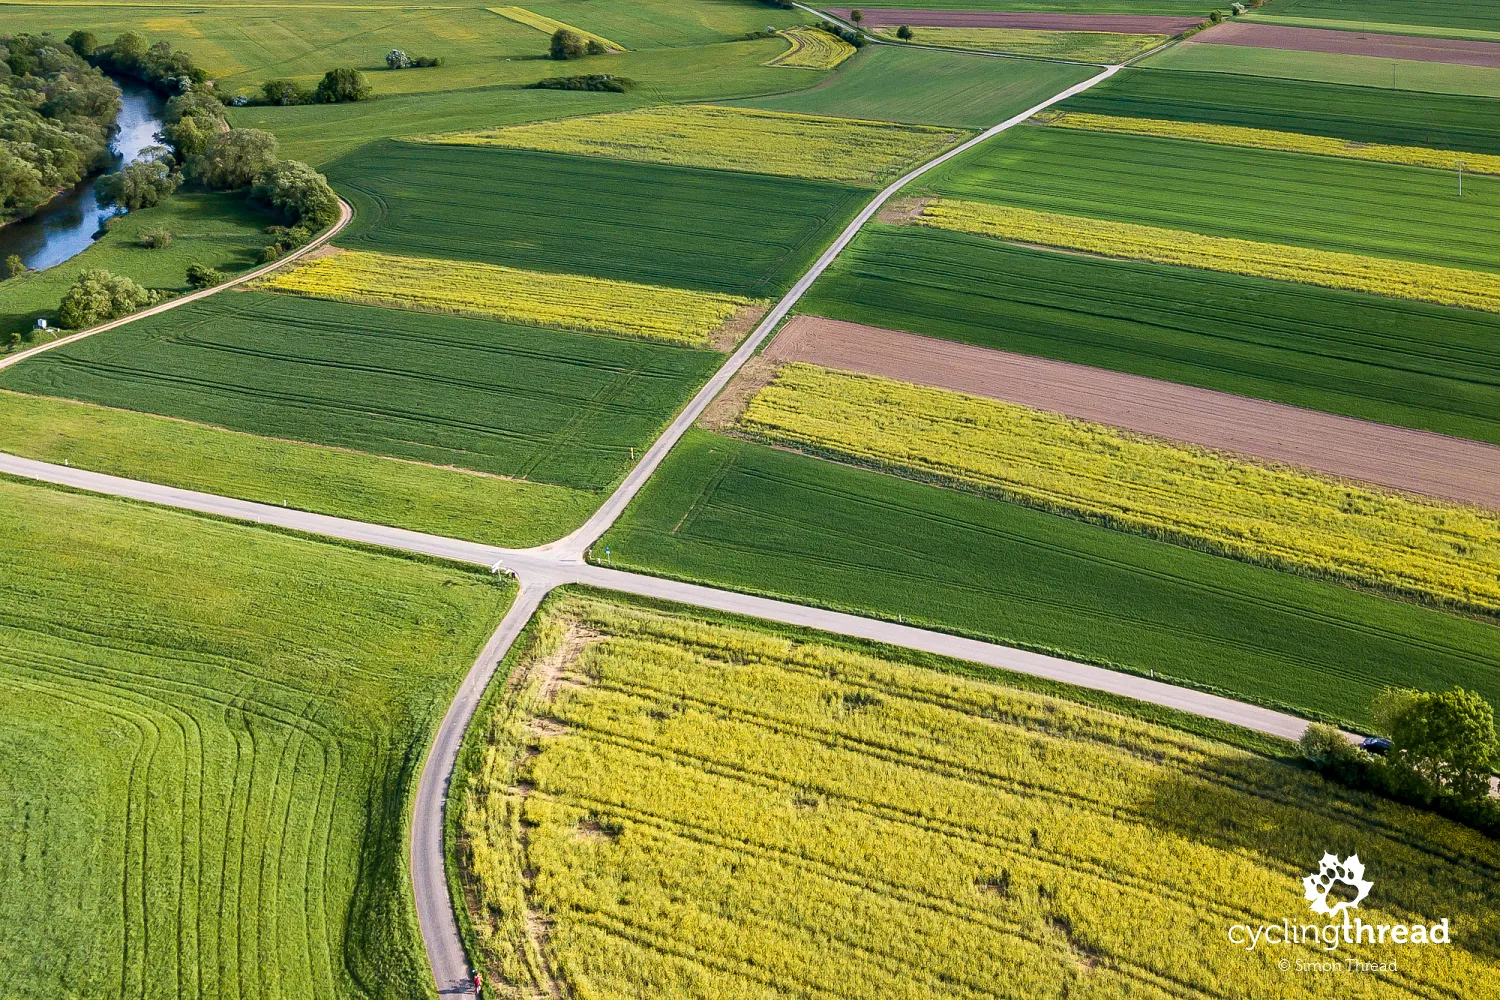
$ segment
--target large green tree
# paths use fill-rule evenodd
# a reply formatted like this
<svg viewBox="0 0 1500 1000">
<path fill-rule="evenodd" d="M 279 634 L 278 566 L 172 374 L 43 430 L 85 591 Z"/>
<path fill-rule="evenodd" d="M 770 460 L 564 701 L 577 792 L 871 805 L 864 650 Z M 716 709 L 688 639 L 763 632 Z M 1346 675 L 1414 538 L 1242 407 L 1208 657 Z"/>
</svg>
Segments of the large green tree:
<svg viewBox="0 0 1500 1000">
<path fill-rule="evenodd" d="M 1500 742 L 1497 737 L 1492 706 L 1476 693 L 1456 687 L 1444 692 L 1422 692 L 1406 689 L 1390 689 L 1382 693 L 1375 705 L 1376 723 L 1392 740 L 1391 762 L 1426 781 L 1448 789 L 1465 798 L 1484 798 L 1490 790 L 1490 778 L 1500 761 Z"/>
</svg>

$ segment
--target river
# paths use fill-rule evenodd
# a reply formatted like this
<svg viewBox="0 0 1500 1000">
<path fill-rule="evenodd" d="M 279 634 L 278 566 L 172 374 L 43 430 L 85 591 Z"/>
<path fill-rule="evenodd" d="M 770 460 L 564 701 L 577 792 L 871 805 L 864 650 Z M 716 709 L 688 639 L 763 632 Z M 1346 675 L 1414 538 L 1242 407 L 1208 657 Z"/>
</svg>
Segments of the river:
<svg viewBox="0 0 1500 1000">
<path fill-rule="evenodd" d="M 119 213 L 118 209 L 100 204 L 93 192 L 94 176 L 57 196 L 30 218 L 0 228 L 0 260 L 18 253 L 29 268 L 44 269 L 65 261 L 88 247 L 96 237 L 105 219 Z M 155 133 L 161 129 L 163 102 L 149 90 L 136 86 L 122 85 L 122 107 L 116 122 L 117 132 L 110 144 L 116 156 L 106 173 L 117 171 L 137 157 L 143 149 L 156 143 Z"/>
</svg>

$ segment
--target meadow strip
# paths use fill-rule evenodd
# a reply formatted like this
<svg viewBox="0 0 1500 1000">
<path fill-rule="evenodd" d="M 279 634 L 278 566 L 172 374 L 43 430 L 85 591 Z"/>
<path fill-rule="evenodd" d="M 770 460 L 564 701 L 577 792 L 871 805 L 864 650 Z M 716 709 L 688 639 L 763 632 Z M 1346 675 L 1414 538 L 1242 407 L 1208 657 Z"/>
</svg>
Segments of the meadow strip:
<svg viewBox="0 0 1500 1000">
<path fill-rule="evenodd" d="M 764 64 L 768 66 L 822 70 L 832 69 L 854 54 L 856 49 L 846 41 L 818 28 L 799 27 L 786 29 L 779 33 L 792 44 L 788 50 Z"/>
<path fill-rule="evenodd" d="M 901 473 L 971 488 L 1154 537 L 1164 538 L 1248 561 L 1403 593 L 1431 601 L 1491 612 L 1500 611 L 1500 514 L 1370 489 L 1283 466 L 1267 466 L 1192 447 L 1178 445 L 1006 402 L 793 363 L 751 401 L 737 426 L 751 436 Z"/>
<path fill-rule="evenodd" d="M 976 202 L 941 199 L 928 204 L 914 223 L 1013 241 L 1157 263 L 1186 266 L 1363 292 L 1500 313 L 1500 274 L 1347 253 L 1205 235 L 1192 232 Z"/>
<path fill-rule="evenodd" d="M 607 49 L 618 52 L 626 51 L 625 47 L 604 37 L 563 22 L 541 15 L 522 7 L 513 6 L 491 7 L 485 9 L 507 19 L 552 35 L 559 30 L 571 31 L 588 41 L 597 41 Z"/>
<path fill-rule="evenodd" d="M 1064 31 L 979 27 L 939 27 L 919 26 L 912 28 L 913 36 L 909 41 L 914 44 L 1047 58 L 1105 63 L 1119 63 L 1166 42 L 1172 36 L 1165 34 L 1128 34 L 1098 30 Z M 888 41 L 903 42 L 892 28 L 883 28 L 876 33 Z"/>
<path fill-rule="evenodd" d="M 1047 121 L 1052 127 L 1158 137 L 1233 146 L 1332 156 L 1360 160 L 1450 170 L 1461 168 L 1466 172 L 1500 175 L 1500 155 L 1474 153 L 1420 147 L 1357 142 L 1322 136 L 1238 126 L 1112 116 L 1078 112 L 1065 112 Z"/>
<path fill-rule="evenodd" d="M 699 347 L 709 345 L 710 335 L 751 300 L 734 296 L 667 288 L 570 274 L 547 274 L 482 263 L 398 256 L 362 251 L 340 251 L 276 273 L 260 282 L 258 287 L 321 298 L 492 318 L 509 322 L 629 336 Z"/>
<path fill-rule="evenodd" d="M 947 128 L 706 105 L 680 105 L 570 118 L 560 121 L 426 136 L 420 141 L 445 145 L 494 146 L 849 182 L 874 183 L 897 176 L 909 164 L 928 159 L 965 137 L 965 131 Z"/>
</svg>

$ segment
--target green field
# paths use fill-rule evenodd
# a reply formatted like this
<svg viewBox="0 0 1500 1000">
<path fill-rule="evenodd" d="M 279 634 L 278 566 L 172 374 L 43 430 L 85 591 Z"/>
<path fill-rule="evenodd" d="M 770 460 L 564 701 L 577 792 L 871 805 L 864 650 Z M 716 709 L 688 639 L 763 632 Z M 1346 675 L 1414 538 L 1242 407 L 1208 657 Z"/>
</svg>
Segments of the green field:
<svg viewBox="0 0 1500 1000">
<path fill-rule="evenodd" d="M 680 48 L 656 49 L 584 58 L 562 66 L 549 60 L 530 57 L 497 64 L 496 72 L 503 85 L 416 94 L 390 95 L 355 104 L 231 108 L 226 110 L 234 126 L 270 129 L 281 140 L 283 154 L 321 166 L 376 139 L 479 128 L 628 109 L 664 103 L 712 101 L 780 93 L 809 86 L 825 77 L 824 72 L 804 70 L 795 73 L 762 64 L 787 49 L 785 39 L 778 38 Z M 635 80 L 638 86 L 628 94 L 519 89 L 542 78 L 577 73 L 611 73 Z M 763 11 L 772 16 L 784 13 L 766 6 Z M 409 73 L 441 72 L 440 68 Z M 524 29 L 544 41 L 546 36 Z"/>
<path fill-rule="evenodd" d="M 224 294 L 36 357 L 0 374 L 0 386 L 22 392 L 70 398 L 181 418 L 260 435 L 329 445 L 581 489 L 602 489 L 617 481 L 631 463 L 631 449 L 644 449 L 702 380 L 723 360 L 721 354 L 614 338 L 253 292 Z"/>
<path fill-rule="evenodd" d="M 0 391 L 0 451 L 28 458 L 213 494 L 509 547 L 527 547 L 560 538 L 583 522 L 601 500 L 600 492 L 510 479 L 332 447 L 262 437 L 172 418 L 68 400 Z"/>
<path fill-rule="evenodd" d="M 82 271 L 100 267 L 132 278 L 146 287 L 187 291 L 186 267 L 197 262 L 229 272 L 247 270 L 258 262 L 261 249 L 271 240 L 261 230 L 276 220 L 248 204 L 243 197 L 225 194 L 181 192 L 157 207 L 129 213 L 111 221 L 108 234 L 71 259 L 53 267 L 0 282 L 0 345 L 9 333 L 31 331 L 36 317 L 45 316 L 54 327 L 58 324 L 57 311 L 63 295 Z M 149 251 L 138 245 L 139 234 L 145 229 L 165 228 L 175 234 L 172 246 Z"/>
<path fill-rule="evenodd" d="M 1341 945 L 1340 957 L 1397 962 L 1400 977 L 1372 977 L 1361 998 L 1458 997 L 1499 984 L 1492 897 L 1500 888 L 1500 852 L 1492 840 L 1427 814 L 1338 788 L 1294 765 L 1008 683 L 1006 675 L 911 661 L 900 651 L 854 649 L 837 639 L 743 620 L 701 620 L 690 609 L 642 607 L 593 593 L 549 600 L 513 664 L 519 681 L 495 693 L 456 789 L 462 808 L 453 867 L 462 870 L 487 985 L 504 995 L 837 1000 L 1060 1000 L 1071 997 L 1339 997 L 1343 978 L 1300 976 L 1312 988 L 1287 991 L 1279 959 L 1318 960 L 1317 944 L 1252 952 L 1225 946 L 1226 925 L 1307 915 L 1299 877 L 1327 851 L 1360 852 L 1381 874 L 1360 912 L 1366 921 L 1452 920 L 1452 947 Z"/>
<path fill-rule="evenodd" d="M 941 166 L 919 182 L 921 191 L 1042 210 L 1231 237 L 1480 270 L 1500 270 L 1500 179 L 1476 177 L 1465 180 L 1463 198 L 1457 196 L 1455 174 L 1429 169 L 1192 142 L 1030 126 L 1018 128 Z"/>
<path fill-rule="evenodd" d="M 1484 0 L 1272 0 L 1268 11 L 1279 17 L 1295 18 L 1300 17 L 1383 23 L 1393 25 L 1408 24 L 1494 30 L 1497 16 L 1492 5 Z"/>
<path fill-rule="evenodd" d="M 762 297 L 784 290 L 799 276 L 870 195 L 862 188 L 786 178 L 514 150 L 389 143 L 356 154 L 328 167 L 328 175 L 355 204 L 357 218 L 336 242 L 354 249 L 480 261 L 546 272 L 584 273 L 614 279 Z"/>
<path fill-rule="evenodd" d="M 1102 663 L 1350 724 L 1368 724 L 1369 701 L 1385 685 L 1443 688 L 1455 684 L 1500 697 L 1500 632 L 1496 626 L 1008 504 L 696 431 L 685 438 L 619 522 L 593 549 L 596 560 L 607 542 L 614 566 L 852 611 Z"/>
<path fill-rule="evenodd" d="M 116 4 L 6 4 L 6 30 L 49 31 L 61 38 L 76 28 L 86 28 L 105 41 L 132 29 L 191 53 L 227 93 L 255 93 L 264 80 L 287 77 L 312 86 L 333 66 L 355 66 L 366 73 L 376 94 L 424 93 L 528 82 L 554 73 L 544 57 L 550 44 L 547 34 L 492 13 L 481 4 L 468 7 L 447 5 L 369 6 L 355 4 L 253 5 L 134 7 Z M 634 0 L 630 3 L 580 3 L 563 1 L 526 8 L 601 34 L 633 49 L 710 44 L 742 38 L 745 32 L 810 22 L 810 15 L 737 0 Z M 665 60 L 628 56 L 609 60 L 607 71 L 631 77 L 657 75 L 670 64 Z M 383 57 L 392 48 L 443 59 L 439 67 L 389 71 Z M 695 59 L 672 60 L 673 73 L 692 73 Z M 769 53 L 785 49 L 785 42 L 760 43 Z M 593 73 L 602 59 L 578 64 Z M 720 51 L 720 61 L 733 62 L 732 54 Z"/>
<path fill-rule="evenodd" d="M 1044 62 L 991 58 L 986 56 L 884 46 L 867 46 L 821 83 L 794 93 L 724 103 L 782 111 L 986 129 L 1091 76 L 1091 69 Z"/>
<path fill-rule="evenodd" d="M 1279 17 L 1274 14 L 1266 14 L 1264 10 L 1253 13 L 1252 20 L 1261 23 L 1358 31 L 1366 32 L 1487 41 L 1500 41 L 1500 30 L 1476 28 L 1459 28 L 1435 25 L 1397 24 L 1349 18 L 1318 18 L 1298 16 Z"/>
<path fill-rule="evenodd" d="M 1009 246 L 986 238 L 923 228 L 874 225 L 861 234 L 798 304 L 799 311 L 1062 360 L 1500 444 L 1500 317 L 1480 312 L 1208 271 L 1099 259 Z"/>
<path fill-rule="evenodd" d="M 409 998 L 428 972 L 412 908 L 405 847 L 407 805 L 428 740 L 449 699 L 514 592 L 486 576 L 235 526 L 159 509 L 6 481 L 0 486 L 0 837 L 0 996 L 99 999 L 137 997 Z"/>
<path fill-rule="evenodd" d="M 1410 60 L 1397 60 L 1367 56 L 1316 53 L 1246 46 L 1201 44 L 1173 46 L 1142 61 L 1141 66 L 1156 69 L 1270 77 L 1393 90 L 1500 98 L 1500 69 Z M 1379 103 L 1373 94 L 1370 103 Z"/>
<path fill-rule="evenodd" d="M 1103 84 L 1062 104 L 1068 110 L 1122 116 L 1235 125 L 1334 137 L 1354 141 L 1500 154 L 1500 102 L 1488 99 L 1281 80 L 1242 75 L 1127 69 Z"/>
</svg>

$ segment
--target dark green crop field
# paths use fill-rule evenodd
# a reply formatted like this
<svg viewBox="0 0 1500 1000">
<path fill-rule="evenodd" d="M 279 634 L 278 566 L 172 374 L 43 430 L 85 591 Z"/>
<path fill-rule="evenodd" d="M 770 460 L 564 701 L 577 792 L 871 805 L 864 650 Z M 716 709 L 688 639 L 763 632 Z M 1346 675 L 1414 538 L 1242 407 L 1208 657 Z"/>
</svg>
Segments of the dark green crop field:
<svg viewBox="0 0 1500 1000">
<path fill-rule="evenodd" d="M 1500 443 L 1500 315 L 1200 270 L 1082 257 L 1014 247 L 986 238 L 922 228 L 874 225 L 861 234 L 798 304 L 804 312 L 1122 371 L 1374 420 Z"/>
<path fill-rule="evenodd" d="M 1337 19 L 1380 23 L 1455 27 L 1495 31 L 1498 19 L 1493 5 L 1483 0 L 1275 0 L 1269 10 L 1279 16 Z"/>
<path fill-rule="evenodd" d="M 270 437 L 292 439 L 579 488 L 603 488 L 618 479 L 630 463 L 630 449 L 645 447 L 723 357 L 715 352 L 443 316 L 250 292 L 225 294 L 50 352 L 4 372 L 0 385 L 17 391 L 68 398 L 187 419 Z"/>
<path fill-rule="evenodd" d="M 1460 684 L 1493 699 L 1500 695 L 1500 630 L 1495 626 L 1007 504 L 697 431 L 685 438 L 605 540 L 613 565 L 878 616 L 1082 658 L 1228 692 L 1233 696 L 1360 724 L 1373 695 L 1389 684 L 1435 689 Z"/>
<path fill-rule="evenodd" d="M 1455 175 L 1445 171 L 1168 139 L 1025 125 L 950 161 L 919 182 L 925 190 L 949 196 L 1229 237 L 1484 270 L 1500 270 L 1500 178 L 1467 178 L 1462 199 L 1457 196 Z"/>
<path fill-rule="evenodd" d="M 513 150 L 382 143 L 328 167 L 329 178 L 351 194 L 357 219 L 337 241 L 347 247 L 420 256 L 475 260 L 547 272 L 568 272 L 669 286 L 721 291 L 759 297 L 781 291 L 799 276 L 870 196 L 869 190 L 795 179 Z"/>
<path fill-rule="evenodd" d="M 431 732 L 514 591 L 488 577 L 122 502 L 0 481 L 0 992 L 18 998 L 251 997 L 408 1000 L 427 973 L 411 900 L 404 844 L 407 805 Z"/>
<path fill-rule="evenodd" d="M 1094 74 L 1095 68 L 1021 59 L 1001 59 L 985 55 L 880 45 L 866 46 L 824 81 L 801 91 L 724 103 L 789 112 L 987 129 Z"/>
<path fill-rule="evenodd" d="M 1382 143 L 1500 154 L 1500 100 L 1367 87 L 1273 79 L 1236 74 L 1144 69 L 1130 69 L 1061 105 L 1068 110 L 1113 115 L 1233 125 L 1328 136 L 1359 142 Z"/>
</svg>

